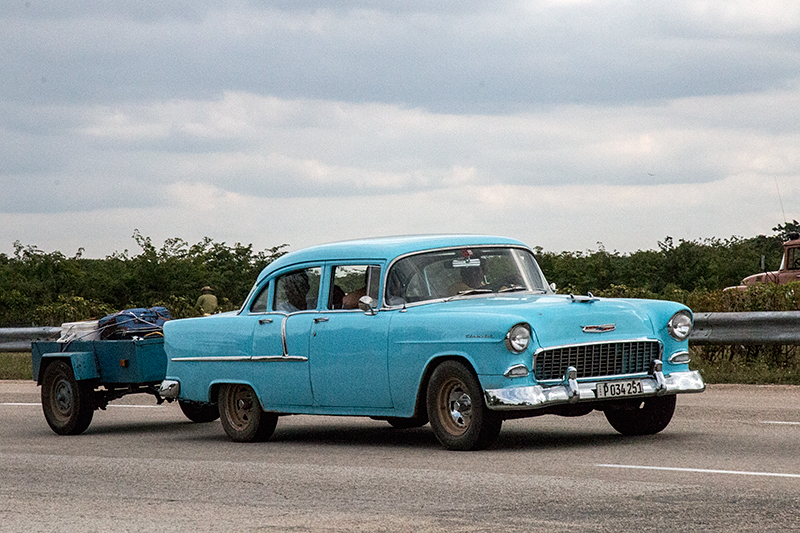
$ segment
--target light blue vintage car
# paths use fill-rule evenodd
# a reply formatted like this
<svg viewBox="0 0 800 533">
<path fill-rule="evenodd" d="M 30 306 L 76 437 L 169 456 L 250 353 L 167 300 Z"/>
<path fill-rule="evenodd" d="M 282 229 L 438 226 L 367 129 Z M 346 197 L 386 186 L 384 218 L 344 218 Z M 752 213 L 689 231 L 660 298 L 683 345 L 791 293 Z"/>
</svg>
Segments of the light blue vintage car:
<svg viewBox="0 0 800 533">
<path fill-rule="evenodd" d="M 281 414 L 354 415 L 384 420 L 396 428 L 420 427 L 429 421 L 436 438 L 449 450 L 473 450 L 487 447 L 497 439 L 503 419 L 550 414 L 576 416 L 600 409 L 614 428 L 624 435 L 654 434 L 666 428 L 674 412 L 677 393 L 704 391 L 705 385 L 698 372 L 689 370 L 688 338 L 693 316 L 687 307 L 673 302 L 556 294 L 547 283 L 529 248 L 517 240 L 492 236 L 454 235 L 377 238 L 321 245 L 286 254 L 263 270 L 240 311 L 201 318 L 169 321 L 163 326 L 168 364 L 160 395 L 188 402 L 217 403 L 224 430 L 233 441 L 268 440 Z"/>
</svg>

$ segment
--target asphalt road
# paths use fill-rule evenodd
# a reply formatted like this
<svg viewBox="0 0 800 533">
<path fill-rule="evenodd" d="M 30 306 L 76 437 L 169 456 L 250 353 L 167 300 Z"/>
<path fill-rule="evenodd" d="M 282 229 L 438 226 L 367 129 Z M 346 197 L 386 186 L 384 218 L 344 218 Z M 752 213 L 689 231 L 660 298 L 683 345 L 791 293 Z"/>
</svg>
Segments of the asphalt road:
<svg viewBox="0 0 800 533">
<path fill-rule="evenodd" d="M 396 431 L 383 422 L 353 418 L 292 416 L 280 419 L 275 435 L 268 443 L 242 444 L 228 442 L 219 422 L 194 424 L 185 419 L 176 405 L 157 406 L 150 396 L 131 396 L 111 404 L 107 410 L 98 412 L 85 435 L 72 437 L 56 436 L 46 424 L 39 403 L 39 390 L 29 382 L 0 382 L 0 531 L 448 531 L 695 531 L 783 531 L 800 529 L 800 387 L 768 386 L 711 386 L 704 394 L 680 396 L 673 423 L 660 435 L 629 439 L 615 434 L 600 412 L 577 418 L 542 417 L 505 422 L 498 444 L 483 452 L 448 452 L 439 447 L 429 428 Z"/>
</svg>

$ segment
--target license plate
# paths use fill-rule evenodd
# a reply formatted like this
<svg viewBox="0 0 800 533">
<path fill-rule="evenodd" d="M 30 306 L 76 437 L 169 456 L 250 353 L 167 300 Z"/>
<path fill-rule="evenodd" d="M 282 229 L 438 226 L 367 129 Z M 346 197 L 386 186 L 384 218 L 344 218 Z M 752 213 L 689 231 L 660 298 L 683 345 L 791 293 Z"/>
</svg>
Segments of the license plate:
<svg viewBox="0 0 800 533">
<path fill-rule="evenodd" d="M 628 380 L 624 381 L 602 382 L 597 384 L 596 389 L 596 398 L 602 398 L 622 397 L 640 395 L 644 393 L 642 382 L 641 380 Z"/>
</svg>

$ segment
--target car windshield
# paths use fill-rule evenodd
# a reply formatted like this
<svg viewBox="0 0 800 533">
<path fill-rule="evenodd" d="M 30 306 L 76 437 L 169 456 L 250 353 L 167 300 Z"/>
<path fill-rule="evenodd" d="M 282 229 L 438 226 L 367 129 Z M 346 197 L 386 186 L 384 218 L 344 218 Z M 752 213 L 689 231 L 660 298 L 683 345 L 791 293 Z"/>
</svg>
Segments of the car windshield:
<svg viewBox="0 0 800 533">
<path fill-rule="evenodd" d="M 546 282 L 532 254 L 525 249 L 506 247 L 473 247 L 421 253 L 398 260 L 391 268 L 387 277 L 386 304 L 392 306 L 429 300 L 450 298 L 477 294 L 524 291 L 547 292 Z"/>
</svg>

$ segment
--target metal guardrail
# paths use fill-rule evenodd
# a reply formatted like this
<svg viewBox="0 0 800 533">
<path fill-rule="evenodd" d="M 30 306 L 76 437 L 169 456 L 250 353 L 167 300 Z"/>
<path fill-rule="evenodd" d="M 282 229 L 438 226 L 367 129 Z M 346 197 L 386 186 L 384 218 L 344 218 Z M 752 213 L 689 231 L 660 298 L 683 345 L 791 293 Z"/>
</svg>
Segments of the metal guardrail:
<svg viewBox="0 0 800 533">
<path fill-rule="evenodd" d="M 800 311 L 784 311 L 780 312 L 740 312 L 718 313 L 694 313 L 694 327 L 689 339 L 690 343 L 698 345 L 800 345 Z"/>
<path fill-rule="evenodd" d="M 800 345 L 800 311 L 775 312 L 694 313 L 694 328 L 689 338 L 690 344 L 701 345 L 726 345 L 730 344 L 749 345 Z M 31 342 L 39 340 L 56 340 L 60 335 L 61 329 L 57 327 L 35 327 L 33 328 L 0 328 L 0 352 L 25 352 L 31 350 Z"/>
<path fill-rule="evenodd" d="M 57 340 L 61 333 L 61 327 L 33 327 L 29 328 L 0 328 L 0 352 L 31 352 L 31 342 L 41 340 L 50 341 Z"/>
</svg>

